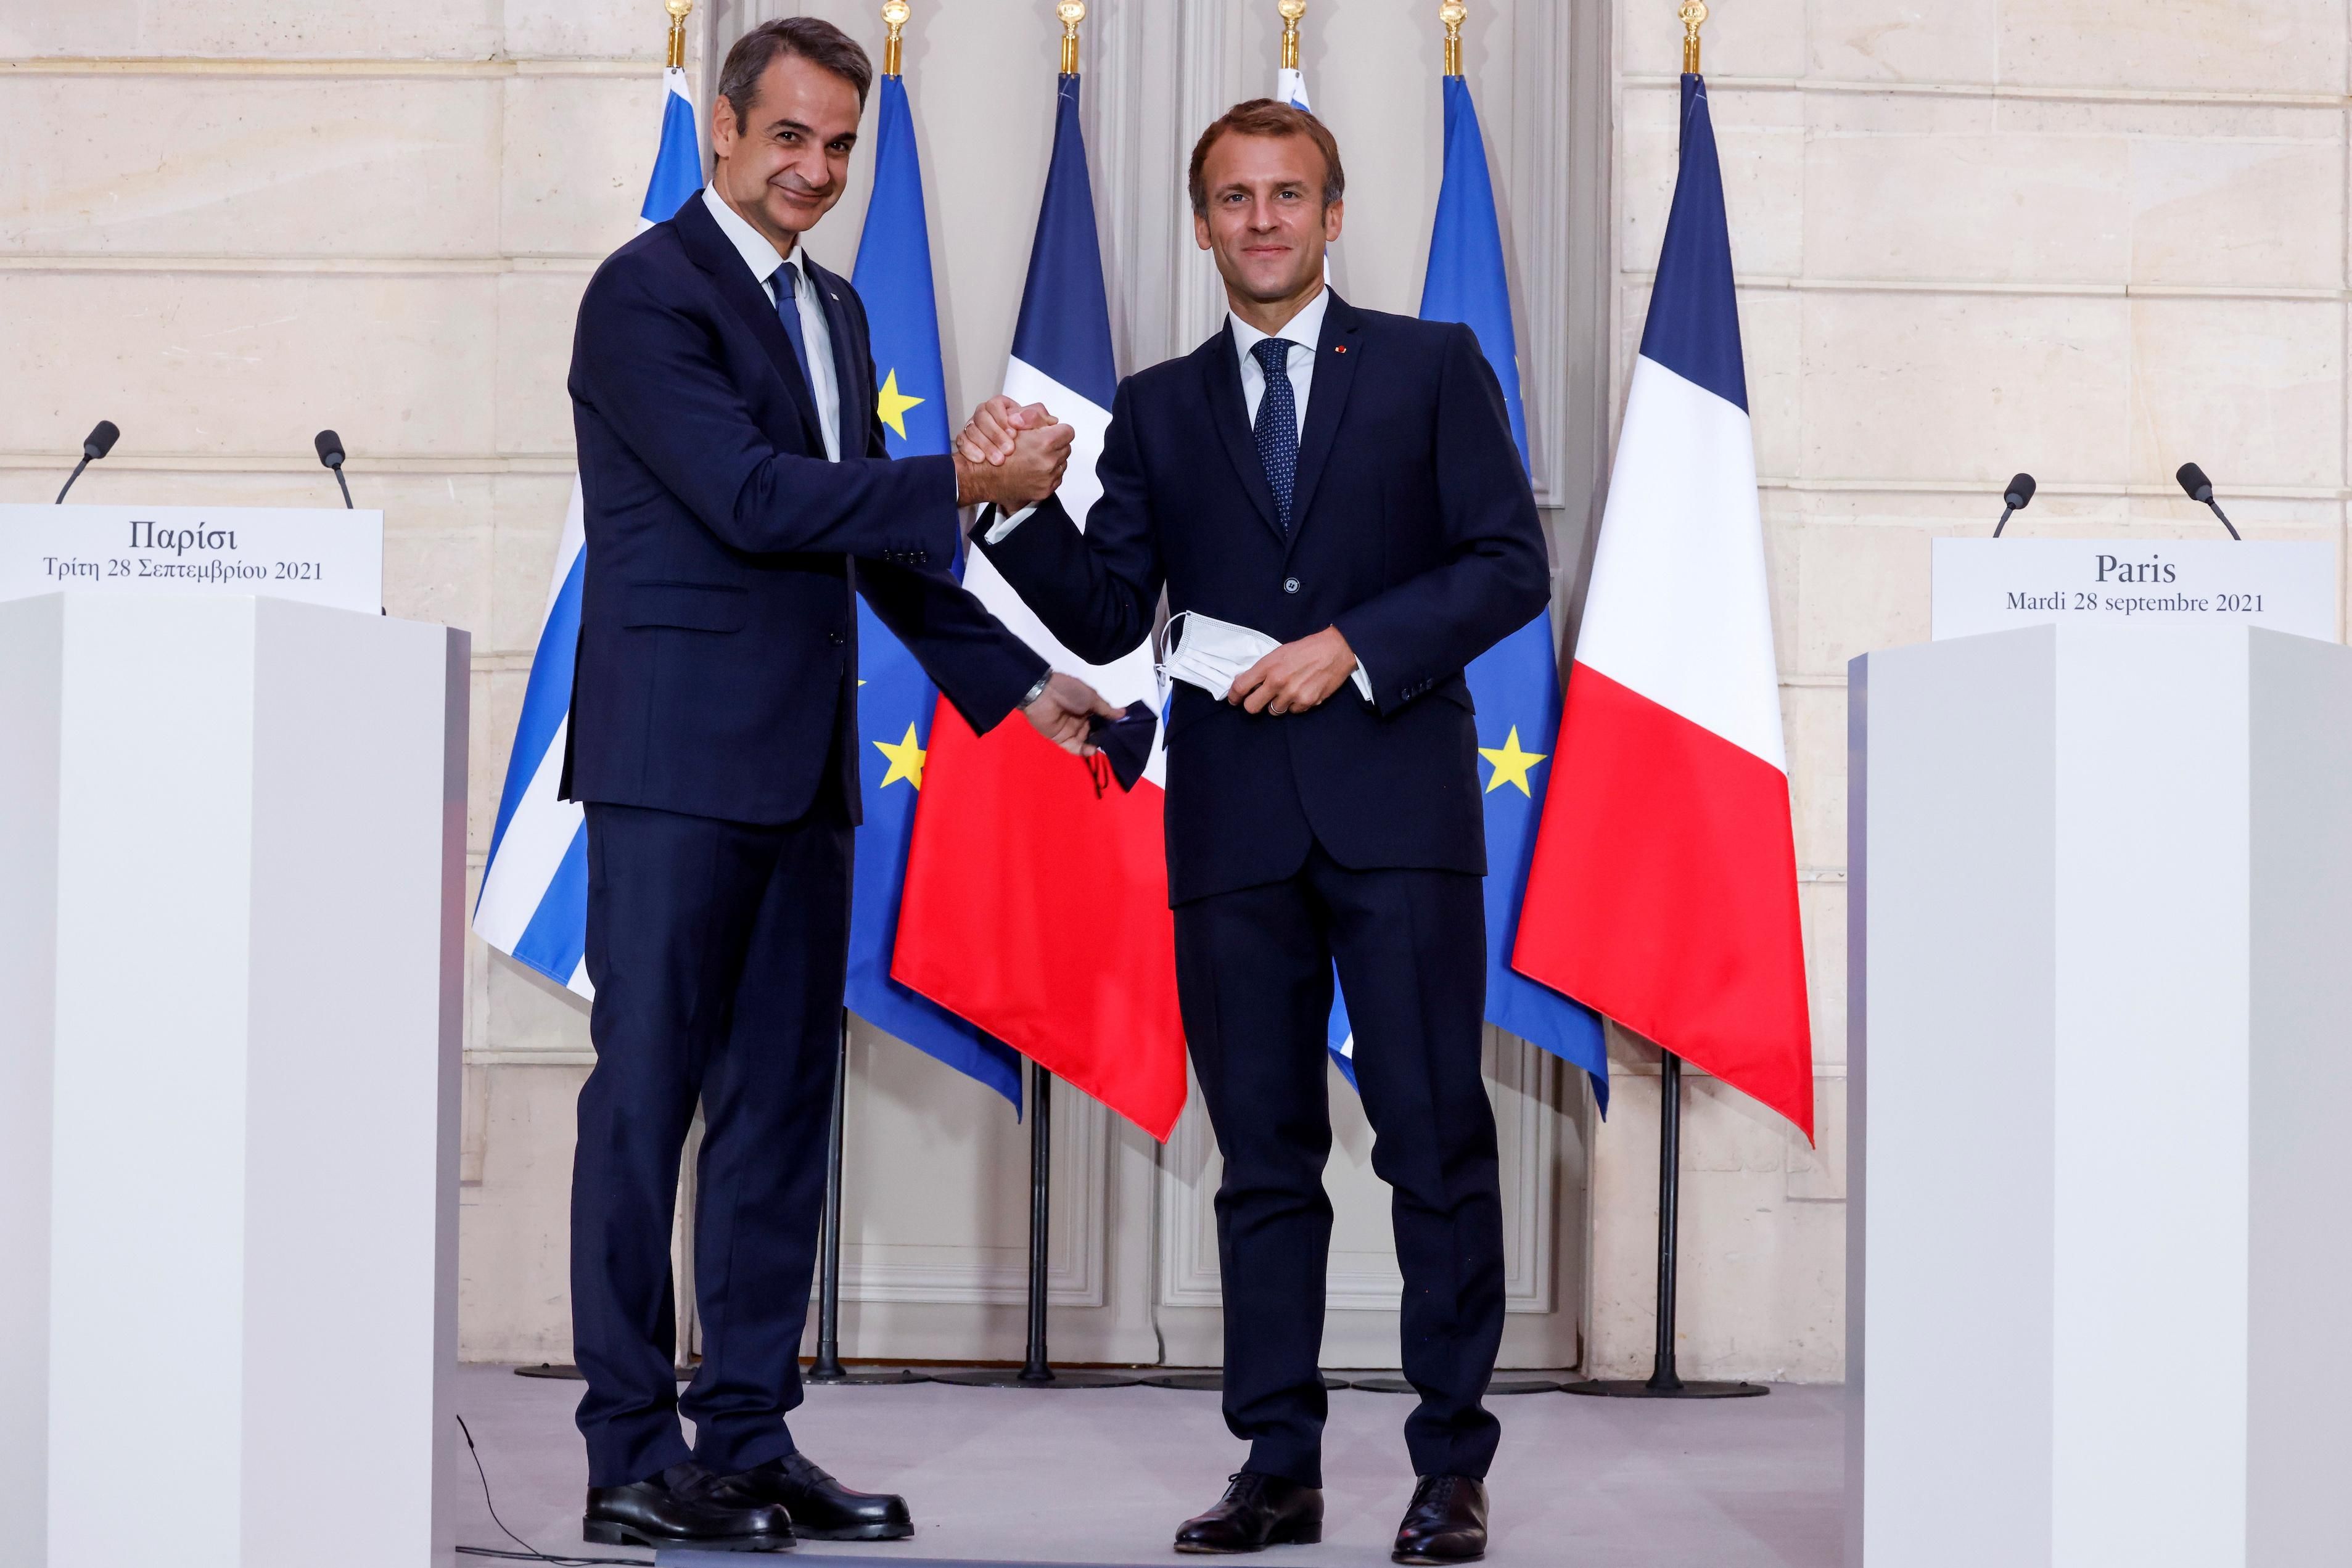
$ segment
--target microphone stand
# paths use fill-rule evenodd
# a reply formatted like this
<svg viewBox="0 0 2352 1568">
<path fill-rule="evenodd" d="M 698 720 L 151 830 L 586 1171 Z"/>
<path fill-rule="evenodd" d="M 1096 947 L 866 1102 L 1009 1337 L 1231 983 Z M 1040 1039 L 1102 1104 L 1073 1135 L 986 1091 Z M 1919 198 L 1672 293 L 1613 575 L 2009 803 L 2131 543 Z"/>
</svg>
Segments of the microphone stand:
<svg viewBox="0 0 2352 1568">
<path fill-rule="evenodd" d="M 837 1051 L 836 1073 L 832 1097 L 819 1273 L 818 1336 L 814 1358 L 803 1374 L 803 1383 L 827 1386 L 897 1385 L 927 1381 L 923 1375 L 909 1369 L 893 1372 L 848 1370 L 839 1355 L 845 1092 L 849 1066 L 848 1041 L 849 1011 L 844 1009 Z"/>
<path fill-rule="evenodd" d="M 67 494 L 93 460 L 91 455 L 86 452 L 58 493 L 53 505 L 62 505 Z"/>
</svg>

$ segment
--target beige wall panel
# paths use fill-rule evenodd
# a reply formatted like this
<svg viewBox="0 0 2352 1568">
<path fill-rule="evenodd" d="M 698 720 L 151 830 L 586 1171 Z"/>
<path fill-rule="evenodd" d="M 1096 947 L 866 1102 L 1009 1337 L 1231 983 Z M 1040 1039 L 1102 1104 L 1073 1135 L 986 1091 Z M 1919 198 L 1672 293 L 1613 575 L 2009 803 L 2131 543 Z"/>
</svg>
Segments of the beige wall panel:
<svg viewBox="0 0 2352 1568">
<path fill-rule="evenodd" d="M 1748 1376 L 1790 1381 L 1832 1381 L 1842 1373 L 1844 1209 L 1837 1204 L 1792 1200 L 1788 1197 L 1790 1134 L 1783 1120 L 1714 1080 L 1685 1075 L 1677 1355 L 1684 1377 Z M 1654 1338 L 1659 1077 L 1653 1067 L 1616 1077 L 1610 1122 L 1599 1134 L 1593 1191 L 1595 1269 L 1589 1360 L 1599 1375 L 1640 1375 L 1649 1370 Z"/>
<path fill-rule="evenodd" d="M 11 128 L 12 156 L 0 162 L 0 248 L 40 254 L 136 253 L 198 256 L 486 256 L 499 248 L 493 153 L 499 131 L 499 82 L 482 79 L 296 79 L 194 76 L 128 76 L 109 79 L 101 106 L 87 79 L 63 74 L 0 78 L 0 116 Z"/>
<path fill-rule="evenodd" d="M 639 58 L 657 66 L 663 59 L 668 22 L 661 5 L 643 0 L 507 0 L 496 9 L 502 13 L 505 52 L 510 57 L 527 59 L 547 57 Z M 690 48 L 700 29 L 689 26 Z"/>
<path fill-rule="evenodd" d="M 1710 110 L 1716 127 L 1736 269 L 1742 277 L 1794 276 L 1804 269 L 1807 156 L 1803 98 L 1786 92 L 1740 92 L 1729 89 L 1710 92 Z M 1679 90 L 1672 85 L 1628 87 L 1619 134 L 1622 206 L 1620 266 L 1628 272 L 1651 273 L 1656 268 L 1673 197 L 1679 155 Z"/>
<path fill-rule="evenodd" d="M 1813 1060 L 1818 1072 L 1843 1071 L 1847 1065 L 1847 936 L 1848 885 L 1842 852 L 1837 865 L 1801 868 L 1801 880 L 1799 900 L 1806 961 Z M 1792 1150 L 1802 1148 L 1802 1139 L 1790 1129 L 1790 1140 Z M 1825 1140 L 1827 1136 L 1825 1109 L 1816 1113 Z M 1821 1197 L 1824 1194 L 1792 1192 L 1792 1196 Z M 1817 1095 L 1828 1080 L 1816 1077 Z"/>
<path fill-rule="evenodd" d="M 1815 74 L 1834 78 L 1946 83 L 1989 83 L 1996 80 L 1999 68 L 1997 16 L 2001 0 L 1811 0 L 1811 62 Z"/>
<path fill-rule="evenodd" d="M 1860 653 L 1928 640 L 1931 538 L 1938 532 L 1958 530 L 1925 523 L 1859 524 L 1813 520 L 1796 530 L 1799 579 L 1798 653 L 1793 666 L 1806 673 L 1843 677 L 1848 660 Z"/>
<path fill-rule="evenodd" d="M 501 40 L 499 0 L 417 0 L 392 6 L 371 0 L 303 0 L 302 5 L 204 4 L 182 0 L 80 0 L 58 5 L 14 4 L 0 11 L 0 57 L 190 57 L 346 59 L 425 58 L 448 60 L 485 60 L 498 52 Z"/>
<path fill-rule="evenodd" d="M 2131 312 L 2123 299 L 1885 291 L 1807 295 L 1803 396 L 1806 475 L 1823 476 L 2001 480 L 2017 468 L 2087 482 L 2120 482 L 2127 469 Z"/>
<path fill-rule="evenodd" d="M 527 686 L 528 663 L 516 660 L 514 667 L 476 667 L 473 686 L 474 735 L 470 755 L 467 812 L 467 849 L 470 855 L 487 855 L 494 828 L 498 805 Z M 502 1042 L 494 1031 L 489 1043 L 495 1046 Z"/>
<path fill-rule="evenodd" d="M 2181 462 L 2194 457 L 2213 476 L 2227 476 L 2242 485 L 2337 486 L 2344 482 L 2345 308 L 2337 302 L 2223 299 L 2141 299 L 2133 303 L 2132 476 L 2145 482 L 2166 483 Z"/>
<path fill-rule="evenodd" d="M 1846 857 L 1846 694 L 1843 685 L 1785 685 L 1780 694 L 1790 763 L 1796 855 L 1799 866 L 1843 866 Z"/>
<path fill-rule="evenodd" d="M 2344 91 L 2347 35 L 2345 0 L 2188 0 L 2182 4 L 2150 5 L 2140 0 L 2001 0 L 2000 57 L 2002 80 L 2016 83 L 2142 89 L 2234 89 L 2333 94 Z"/>
<path fill-rule="evenodd" d="M 576 1101 L 585 1067 L 496 1066 L 479 1070 L 487 1081 L 480 1120 L 483 1130 L 479 1184 L 460 1188 L 459 1352 L 461 1358 L 473 1361 L 568 1362 L 572 1359 L 568 1277 L 568 1215 Z"/>
<path fill-rule="evenodd" d="M 586 267 L 559 270 L 515 272 L 497 278 L 498 452 L 519 455 L 571 454 L 575 446 L 572 404 L 566 384 L 580 301 L 591 276 Z"/>
<path fill-rule="evenodd" d="M 2132 237 L 2131 149 L 2122 137 L 1963 136 L 1941 132 L 1919 135 L 1814 135 L 1805 145 L 1805 257 L 1807 276 L 1823 278 L 2095 282 L 2123 275 L 2130 263 Z"/>
<path fill-rule="evenodd" d="M 2345 153 L 2341 141 L 2250 141 L 2148 139 L 2135 141 L 2132 150 L 2132 281 L 2144 284 L 2331 288 L 2341 287 L 2346 270 Z"/>
<path fill-rule="evenodd" d="M 1816 1079 L 1817 1144 L 1810 1145 L 1793 1128 L 1788 1129 L 1786 1196 L 1792 1201 L 1843 1203 L 1847 1199 L 1847 1122 L 1848 1080 L 1842 1076 L 1825 1076 Z"/>
<path fill-rule="evenodd" d="M 500 227 L 507 254 L 604 256 L 635 234 L 658 140 L 666 96 L 660 74 L 650 67 L 641 77 L 522 76 L 501 82 L 504 97 Z M 707 146 L 708 126 L 698 131 Z"/>
<path fill-rule="evenodd" d="M 491 491 L 492 553 L 490 566 L 488 620 L 475 640 L 477 656 L 495 652 L 528 655 L 536 649 L 573 482 L 571 474 L 507 474 L 493 478 Z"/>
<path fill-rule="evenodd" d="M 478 454 L 489 449 L 495 424 L 490 343 L 498 280 L 490 276 L 28 272 L 5 276 L 6 309 L 0 311 L 0 380 L 20 389 L 5 441 L 19 450 L 77 450 L 97 411 L 116 419 L 126 433 L 125 450 L 158 454 L 304 455 L 318 427 L 332 423 L 358 451 L 406 455 Z"/>
<path fill-rule="evenodd" d="M 1713 6 L 1704 35 L 1704 68 L 1712 75 L 1744 78 L 1791 78 L 1803 76 L 1807 68 L 1807 0 L 1738 0 Z M 1683 32 L 1675 18 L 1675 5 L 1643 0 L 1618 0 L 1616 28 L 1622 70 L 1633 75 L 1679 74 Z"/>
</svg>

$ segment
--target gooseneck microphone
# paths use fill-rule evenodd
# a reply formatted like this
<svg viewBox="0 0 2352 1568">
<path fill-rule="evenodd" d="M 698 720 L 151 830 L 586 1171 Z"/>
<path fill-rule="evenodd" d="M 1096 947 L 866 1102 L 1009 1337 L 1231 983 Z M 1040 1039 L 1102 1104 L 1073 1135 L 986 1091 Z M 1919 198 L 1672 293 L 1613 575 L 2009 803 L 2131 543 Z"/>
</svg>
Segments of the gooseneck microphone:
<svg viewBox="0 0 2352 1568">
<path fill-rule="evenodd" d="M 2212 484 L 2200 465 L 2193 462 L 2183 464 L 2177 473 L 2176 479 L 2189 497 L 2209 507 L 2229 532 L 2232 539 L 2241 539 L 2241 536 L 2215 500 Z"/>
<path fill-rule="evenodd" d="M 62 504 L 68 491 L 92 461 L 102 459 L 110 454 L 119 438 L 120 429 L 110 421 L 101 420 L 92 429 L 82 446 L 82 457 L 59 492 L 55 504 Z"/>
<path fill-rule="evenodd" d="M 345 455 L 340 437 L 332 429 L 320 430 L 314 437 L 314 447 L 322 465 L 333 472 L 348 509 L 352 509 L 353 505 L 342 470 Z"/>
<path fill-rule="evenodd" d="M 1995 529 L 1994 538 L 2000 538 L 2011 516 L 2029 506 L 2037 489 L 2036 481 L 2031 474 L 2021 472 L 2014 475 L 2004 495 L 2005 509 Z"/>
</svg>

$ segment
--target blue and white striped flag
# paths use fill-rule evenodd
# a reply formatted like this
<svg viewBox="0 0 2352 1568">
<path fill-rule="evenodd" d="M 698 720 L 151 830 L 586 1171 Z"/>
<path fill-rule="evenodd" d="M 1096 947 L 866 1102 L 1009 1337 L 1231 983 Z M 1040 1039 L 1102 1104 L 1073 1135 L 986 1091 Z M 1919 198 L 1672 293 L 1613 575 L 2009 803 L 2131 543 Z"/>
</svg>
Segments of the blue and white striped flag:
<svg viewBox="0 0 2352 1568">
<path fill-rule="evenodd" d="M 550 592 L 501 797 L 472 926 L 488 946 L 585 998 L 593 993 L 584 968 L 587 879 L 583 809 L 558 798 L 574 671 L 584 568 L 584 507 L 579 481 L 575 476 Z M 639 232 L 671 216 L 702 184 L 702 168 L 696 114 L 684 69 L 665 70 L 665 99 L 659 146 L 638 223 Z"/>
</svg>

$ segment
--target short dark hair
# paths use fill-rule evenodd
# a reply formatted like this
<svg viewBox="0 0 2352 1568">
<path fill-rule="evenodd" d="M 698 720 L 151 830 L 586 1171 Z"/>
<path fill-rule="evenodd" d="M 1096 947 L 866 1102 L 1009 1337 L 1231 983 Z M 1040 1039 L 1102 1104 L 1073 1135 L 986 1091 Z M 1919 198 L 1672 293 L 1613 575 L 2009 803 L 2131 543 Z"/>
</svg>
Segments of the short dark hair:
<svg viewBox="0 0 2352 1568">
<path fill-rule="evenodd" d="M 871 61 L 864 48 L 835 25 L 817 17 L 792 16 L 762 23 L 744 34 L 730 50 L 723 64 L 718 90 L 734 109 L 739 131 L 747 128 L 749 110 L 756 99 L 761 77 L 780 56 L 804 58 L 848 81 L 856 88 L 863 110 L 874 76 Z"/>
<path fill-rule="evenodd" d="M 1205 161 L 1212 148 L 1227 133 L 1272 138 L 1300 136 L 1311 141 L 1324 157 L 1327 171 L 1321 197 L 1326 207 L 1343 199 L 1345 175 L 1336 138 L 1316 116 L 1295 106 L 1265 98 L 1240 102 L 1205 130 L 1192 152 L 1189 172 L 1189 194 L 1195 215 L 1205 214 L 1209 199 L 1204 178 Z"/>
</svg>

